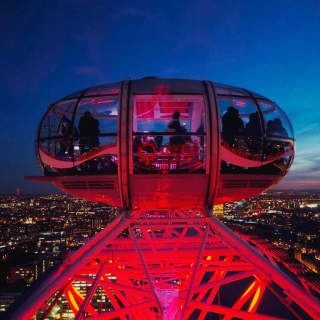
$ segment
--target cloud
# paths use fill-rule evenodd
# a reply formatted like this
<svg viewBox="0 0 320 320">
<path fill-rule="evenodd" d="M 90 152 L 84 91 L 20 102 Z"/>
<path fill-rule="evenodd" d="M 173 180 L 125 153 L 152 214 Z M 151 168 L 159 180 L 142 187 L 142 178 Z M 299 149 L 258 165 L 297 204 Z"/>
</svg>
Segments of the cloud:
<svg viewBox="0 0 320 320">
<path fill-rule="evenodd" d="M 303 136 L 307 135 L 311 135 L 320 134 L 320 124 L 319 126 L 320 121 L 315 122 L 311 123 L 304 127 L 297 130 L 296 133 L 297 136 L 303 135 Z M 306 123 L 307 121 L 303 122 Z"/>
</svg>

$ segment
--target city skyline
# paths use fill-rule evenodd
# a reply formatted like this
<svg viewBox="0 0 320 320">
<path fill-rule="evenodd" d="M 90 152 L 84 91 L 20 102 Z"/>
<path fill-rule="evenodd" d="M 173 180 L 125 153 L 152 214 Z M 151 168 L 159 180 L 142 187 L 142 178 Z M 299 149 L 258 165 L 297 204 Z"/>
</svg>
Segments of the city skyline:
<svg viewBox="0 0 320 320">
<path fill-rule="evenodd" d="M 56 191 L 52 186 L 24 181 L 23 175 L 40 175 L 33 147 L 37 127 L 48 104 L 68 94 L 90 86 L 122 80 L 128 77 L 133 79 L 149 75 L 171 78 L 207 79 L 250 89 L 271 98 L 285 110 L 293 124 L 297 147 L 294 165 L 289 174 L 274 190 L 289 189 L 320 189 L 319 126 L 320 116 L 317 107 L 317 82 L 320 72 L 318 57 L 320 42 L 318 35 L 320 28 L 320 4 L 316 1 L 310 1 L 308 5 L 295 1 L 273 1 L 257 3 L 238 1 L 227 1 L 222 4 L 217 1 L 183 2 L 133 5 L 129 2 L 114 4 L 97 1 L 93 7 L 89 1 L 58 1 L 53 4 L 34 1 L 27 4 L 4 1 L 2 5 L 1 18 L 3 45 L 1 57 L 4 62 L 0 79 L 2 91 L 4 114 L 0 122 L 2 129 L 1 139 L 3 154 L 0 169 L 2 181 L 0 193 L 14 193 L 18 187 L 22 193 L 44 193 Z"/>
<path fill-rule="evenodd" d="M 0 317 L 17 298 L 17 304 L 13 304 L 7 315 L 14 311 L 21 302 L 21 296 L 34 282 L 43 284 L 43 274 L 49 269 L 61 267 L 61 262 L 71 256 L 75 249 L 84 247 L 97 233 L 101 234 L 108 224 L 113 220 L 119 219 L 121 213 L 118 209 L 102 203 L 96 203 L 63 195 L 16 196 L 0 196 L 0 220 L 2 233 L 0 247 L 0 259 L 1 267 L 0 280 L 1 284 L 0 301 Z M 252 244 L 284 267 L 290 274 L 295 275 L 317 298 L 320 293 L 320 244 L 319 240 L 320 206 L 320 192 L 298 193 L 274 192 L 267 194 L 260 195 L 252 199 L 215 206 L 213 210 L 214 215 L 222 221 L 244 239 Z M 68 319 L 73 316 L 66 298 L 62 298 L 50 316 L 60 313 L 60 319 Z M 84 296 L 91 284 L 75 281 L 73 286 Z M 112 304 L 106 297 L 100 299 L 99 310 L 106 311 L 113 308 Z M 270 309 L 269 304 L 261 303 L 260 311 L 281 311 L 276 307 Z M 108 259 L 108 264 L 112 264 L 115 258 L 114 254 L 121 252 L 120 249 L 113 253 L 112 260 Z M 159 217 L 165 214 L 164 210 L 152 213 Z M 210 263 L 216 260 L 209 255 L 205 262 Z M 122 241 L 126 241 L 125 236 L 129 234 L 125 231 L 122 235 Z M 106 292 L 98 290 L 99 297 Z"/>
</svg>

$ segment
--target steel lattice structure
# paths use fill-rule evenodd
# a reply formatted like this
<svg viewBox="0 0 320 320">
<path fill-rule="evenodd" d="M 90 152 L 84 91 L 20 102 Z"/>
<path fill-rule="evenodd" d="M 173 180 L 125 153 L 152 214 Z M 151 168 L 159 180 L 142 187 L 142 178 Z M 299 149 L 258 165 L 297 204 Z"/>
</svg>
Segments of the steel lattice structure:
<svg viewBox="0 0 320 320">
<path fill-rule="evenodd" d="M 212 206 L 257 195 L 279 182 L 289 170 L 294 158 L 294 135 L 290 121 L 280 107 L 265 97 L 245 89 L 208 81 L 147 77 L 141 79 L 124 81 L 85 89 L 50 104 L 40 123 L 36 143 L 36 154 L 44 174 L 42 177 L 28 177 L 33 181 L 50 182 L 67 193 L 89 200 L 103 202 L 124 209 L 122 214 L 63 263 L 13 314 L 12 319 L 54 319 L 58 311 L 60 318 L 91 319 L 259 319 L 320 319 L 320 303 L 305 288 L 286 275 L 268 253 L 262 250 L 262 254 L 211 215 Z"/>
<path fill-rule="evenodd" d="M 57 305 L 73 311 L 75 319 L 230 319 L 278 319 L 282 318 L 297 319 L 320 319 L 320 303 L 306 291 L 283 273 L 276 264 L 271 263 L 246 242 L 233 233 L 214 217 L 203 211 L 178 211 L 156 212 L 146 211 L 124 212 L 107 227 L 67 260 L 52 277 L 47 280 L 35 294 L 29 297 L 22 307 L 12 317 L 16 319 L 47 319 Z M 84 292 L 78 292 L 77 283 L 85 287 Z"/>
</svg>

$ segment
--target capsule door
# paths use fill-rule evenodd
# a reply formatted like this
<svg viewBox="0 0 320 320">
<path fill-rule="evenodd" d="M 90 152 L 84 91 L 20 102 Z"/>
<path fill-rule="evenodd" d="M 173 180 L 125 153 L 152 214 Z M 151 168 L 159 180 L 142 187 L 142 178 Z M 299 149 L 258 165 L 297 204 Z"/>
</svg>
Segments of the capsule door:
<svg viewBox="0 0 320 320">
<path fill-rule="evenodd" d="M 194 208 L 203 207 L 207 195 L 208 175 L 207 131 L 205 98 L 201 95 L 134 95 L 131 100 L 130 123 L 129 127 L 131 132 L 129 148 L 129 190 L 132 207 L 141 209 L 170 208 Z"/>
</svg>

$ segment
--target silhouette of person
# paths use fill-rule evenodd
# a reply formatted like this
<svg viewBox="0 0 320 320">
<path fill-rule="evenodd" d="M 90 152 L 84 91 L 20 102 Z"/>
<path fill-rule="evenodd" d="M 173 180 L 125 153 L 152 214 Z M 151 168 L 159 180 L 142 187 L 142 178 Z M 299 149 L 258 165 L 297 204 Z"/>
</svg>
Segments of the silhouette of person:
<svg viewBox="0 0 320 320">
<path fill-rule="evenodd" d="M 281 120 L 277 118 L 273 120 L 269 120 L 267 124 L 266 135 L 270 137 L 277 138 L 288 138 L 288 134 L 286 130 L 283 126 Z M 265 146 L 266 154 L 267 156 L 274 155 L 276 155 L 282 152 L 284 152 L 286 146 L 286 142 L 277 140 L 276 139 L 266 140 L 266 148 Z"/>
<path fill-rule="evenodd" d="M 81 153 L 83 153 L 95 147 L 99 146 L 99 140 L 98 136 L 100 132 L 99 127 L 99 122 L 97 119 L 93 118 L 92 114 L 88 111 L 86 111 L 82 117 L 80 119 L 78 127 L 79 128 L 80 138 L 80 149 Z"/>
<path fill-rule="evenodd" d="M 274 127 L 275 135 L 278 135 L 276 136 L 287 138 L 288 136 L 288 134 L 285 128 L 283 127 L 282 122 L 279 118 L 275 118 L 277 119 L 274 119 L 273 123 Z"/>
<path fill-rule="evenodd" d="M 262 135 L 261 129 L 260 120 L 259 116 L 257 112 L 250 114 L 249 121 L 246 126 L 245 129 L 245 134 L 246 136 L 259 137 Z"/>
<path fill-rule="evenodd" d="M 227 111 L 222 118 L 222 138 L 232 146 L 233 145 L 235 141 L 235 137 L 239 136 L 239 135 L 243 134 L 244 128 L 244 124 L 242 120 L 239 116 L 239 111 L 235 108 L 232 106 L 230 106 Z"/>
<path fill-rule="evenodd" d="M 267 123 L 266 134 L 267 136 L 271 136 L 273 131 L 273 120 L 269 120 Z"/>
<path fill-rule="evenodd" d="M 276 136 L 286 138 L 288 138 L 288 134 L 285 128 L 283 127 L 282 122 L 279 118 L 276 118 L 276 119 L 268 121 L 267 126 L 266 132 L 267 136 Z"/>
<path fill-rule="evenodd" d="M 261 143 L 259 142 L 262 140 L 258 139 L 262 136 L 260 121 L 259 115 L 256 111 L 255 113 L 250 114 L 249 121 L 246 126 L 244 131 L 246 136 L 247 136 L 247 145 L 249 148 L 251 152 L 258 153 L 260 150 Z"/>
<path fill-rule="evenodd" d="M 176 134 L 175 136 L 170 137 L 169 144 L 171 146 L 177 146 L 181 148 L 182 146 L 185 142 L 185 137 L 180 135 L 185 135 L 187 131 L 184 126 L 181 125 L 179 120 L 180 116 L 180 112 L 177 111 L 173 113 L 173 116 L 171 121 L 168 125 L 168 129 Z"/>
</svg>

